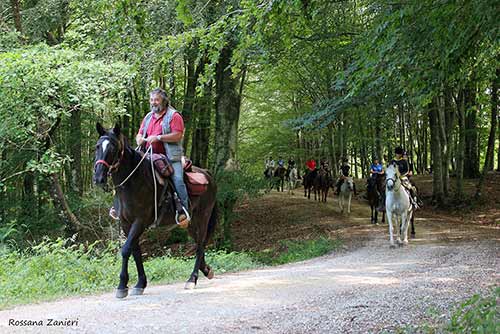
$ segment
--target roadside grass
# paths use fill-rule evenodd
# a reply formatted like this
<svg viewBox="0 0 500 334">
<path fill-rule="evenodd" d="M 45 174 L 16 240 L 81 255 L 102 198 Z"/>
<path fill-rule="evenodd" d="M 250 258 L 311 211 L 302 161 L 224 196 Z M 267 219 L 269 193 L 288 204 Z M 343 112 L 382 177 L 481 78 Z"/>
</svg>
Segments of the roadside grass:
<svg viewBox="0 0 500 334">
<path fill-rule="evenodd" d="M 54 241 L 47 239 L 39 244 L 21 251 L 4 248 L 0 248 L 0 309 L 4 309 L 15 305 L 54 300 L 62 297 L 93 294 L 100 292 L 109 292 L 111 288 L 117 285 L 121 264 L 120 245 L 115 242 L 95 242 L 91 244 L 71 244 L 71 239 L 59 239 Z M 316 240 L 298 241 L 283 241 L 275 250 L 256 253 L 240 252 L 208 251 L 206 255 L 207 261 L 217 274 L 253 269 L 267 265 L 275 265 L 304 260 L 326 254 L 340 245 L 339 241 L 321 238 Z M 149 284 L 164 284 L 187 280 L 192 270 L 195 260 L 191 257 L 173 257 L 168 255 L 149 259 L 144 264 Z M 129 263 L 129 286 L 133 286 L 138 278 L 132 259 Z"/>
<path fill-rule="evenodd" d="M 278 265 L 288 263 L 301 261 L 324 255 L 337 249 L 343 244 L 339 239 L 329 239 L 325 237 L 321 237 L 317 239 L 293 241 L 289 240 L 280 241 L 277 247 L 272 248 L 257 252 L 252 252 L 252 257 L 258 262 L 267 265 Z"/>
<path fill-rule="evenodd" d="M 431 308 L 427 311 L 432 319 L 428 321 L 415 325 L 408 325 L 404 327 L 396 329 L 394 332 L 398 334 L 414 334 L 418 333 L 433 334 L 449 334 L 470 333 L 479 334 L 500 333 L 500 314 L 498 306 L 498 302 L 500 299 L 500 287 L 496 286 L 490 291 L 482 295 L 476 294 L 455 307 L 450 319 L 443 322 L 443 319 L 447 316 L 444 314 L 440 316 L 437 310 Z"/>
</svg>

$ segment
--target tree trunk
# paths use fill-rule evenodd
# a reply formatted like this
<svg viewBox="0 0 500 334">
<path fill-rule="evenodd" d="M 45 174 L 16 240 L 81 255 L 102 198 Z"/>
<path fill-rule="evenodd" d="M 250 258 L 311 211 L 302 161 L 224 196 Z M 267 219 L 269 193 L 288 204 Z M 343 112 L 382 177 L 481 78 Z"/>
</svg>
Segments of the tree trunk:
<svg viewBox="0 0 500 334">
<path fill-rule="evenodd" d="M 19 0 L 11 0 L 11 4 L 12 12 L 14 20 L 15 29 L 21 34 L 23 33 L 21 17 L 20 10 L 20 5 Z"/>
<path fill-rule="evenodd" d="M 182 114 L 184 119 L 185 124 L 184 147 L 186 153 L 190 142 L 192 129 L 194 129 L 195 122 L 194 117 L 194 106 L 196 98 L 196 88 L 198 84 L 198 80 L 205 67 L 206 58 L 202 57 L 195 68 L 194 64 L 196 59 L 197 49 L 196 52 L 190 51 L 192 52 L 188 55 L 187 76 L 187 81 Z"/>
<path fill-rule="evenodd" d="M 462 90 L 460 90 L 456 103 L 457 108 L 458 130 L 458 141 L 456 153 L 456 188 L 455 197 L 457 201 L 462 201 L 464 196 L 463 182 L 464 172 L 465 141 L 466 133 L 465 124 L 465 92 Z"/>
<path fill-rule="evenodd" d="M 233 52 L 237 45 L 236 40 L 232 39 L 222 49 L 216 68 L 216 121 L 215 152 L 214 171 L 216 175 L 223 170 L 232 165 L 236 162 L 237 134 L 241 100 L 239 92 L 241 88 L 240 76 L 233 77 L 233 73 L 230 64 Z"/>
<path fill-rule="evenodd" d="M 493 161 L 495 142 L 495 132 L 497 127 L 498 107 L 498 81 L 500 69 L 496 69 L 496 75 L 492 80 L 491 103 L 491 123 L 486 154 L 483 170 L 480 177 L 477 187 L 475 197 L 481 197 L 482 190 L 487 172 L 493 169 Z"/>
<path fill-rule="evenodd" d="M 328 146 L 330 158 L 331 166 L 334 170 L 337 165 L 337 160 L 335 154 L 335 141 L 334 137 L 335 135 L 333 123 L 328 126 Z"/>
<path fill-rule="evenodd" d="M 443 108 L 440 108 L 440 126 L 442 157 L 442 162 L 443 192 L 445 197 L 449 197 L 449 171 L 451 156 L 451 136 L 453 132 L 455 118 L 454 115 L 454 111 L 452 108 L 452 94 L 450 89 L 446 88 L 444 92 Z"/>
<path fill-rule="evenodd" d="M 75 106 L 72 111 L 71 116 L 70 122 L 71 126 L 71 131 L 68 142 L 69 142 L 72 161 L 70 164 L 71 172 L 71 188 L 73 193 L 77 194 L 81 197 L 83 193 L 82 171 L 81 164 L 82 158 L 81 154 L 82 150 L 82 144 L 81 111 L 79 107 Z"/>
<path fill-rule="evenodd" d="M 379 114 L 377 109 L 376 111 L 375 120 L 376 120 L 375 131 L 375 140 L 376 154 L 379 159 L 380 163 L 381 162 L 387 163 L 389 161 L 384 161 L 384 159 L 382 147 L 382 133 L 381 126 L 382 118 Z"/>
<path fill-rule="evenodd" d="M 430 127 L 429 122 L 428 114 L 424 113 L 423 117 L 422 132 L 422 139 L 423 147 L 422 162 L 424 169 L 425 170 L 426 170 L 430 167 L 428 162 L 429 152 L 428 139 L 429 141 L 428 128 Z"/>
<path fill-rule="evenodd" d="M 479 174 L 479 167 L 478 144 L 477 121 L 477 109 L 474 108 L 476 101 L 475 89 L 469 84 L 465 91 L 464 100 L 465 98 L 465 111 L 466 115 L 465 120 L 465 127 L 466 131 L 465 146 L 464 169 L 464 176 L 467 178 L 476 178 Z"/>
<path fill-rule="evenodd" d="M 66 226 L 66 231 L 67 235 L 72 235 L 78 230 L 81 225 L 79 221 L 70 208 L 68 203 L 65 197 L 58 178 L 57 174 L 52 174 L 50 178 L 51 184 L 50 192 L 55 206 L 60 210 L 61 214 L 64 218 Z"/>
<path fill-rule="evenodd" d="M 191 157 L 194 165 L 204 168 L 208 168 L 208 160 L 210 132 L 211 126 L 212 104 L 212 83 L 210 82 L 204 86 L 203 95 L 201 98 L 196 100 L 196 106 L 195 104 L 197 118 L 196 127 L 193 136 L 191 151 Z"/>
<path fill-rule="evenodd" d="M 433 186 L 433 201 L 438 205 L 442 205 L 444 201 L 443 183 L 442 172 L 442 163 L 440 134 L 439 115 L 438 103 L 435 98 L 433 101 L 429 106 L 429 118 L 431 137 L 431 148 L 432 164 Z"/>
</svg>

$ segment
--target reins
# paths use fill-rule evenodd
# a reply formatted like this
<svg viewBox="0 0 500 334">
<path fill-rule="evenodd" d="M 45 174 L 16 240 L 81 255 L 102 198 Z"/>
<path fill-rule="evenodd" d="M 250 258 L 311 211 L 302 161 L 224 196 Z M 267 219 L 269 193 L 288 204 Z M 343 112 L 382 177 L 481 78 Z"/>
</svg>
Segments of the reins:
<svg viewBox="0 0 500 334">
<path fill-rule="evenodd" d="M 149 153 L 150 157 L 150 163 L 151 167 L 152 179 L 154 187 L 154 195 L 155 219 L 153 225 L 157 224 L 158 220 L 157 183 L 156 185 L 155 172 L 153 158 L 152 145 L 150 145 L 144 154 L 139 162 L 126 178 L 119 184 L 113 187 L 112 191 L 121 187 L 129 180 L 139 167 Z M 125 148 L 125 146 L 121 152 L 120 158 L 116 162 L 111 165 L 106 161 L 102 159 L 95 161 L 94 169 L 99 163 L 105 165 L 108 169 L 108 175 L 110 175 L 118 170 L 120 163 L 123 159 Z M 177 209 L 175 218 L 176 224 L 171 228 L 175 228 L 179 223 L 178 219 L 179 213 Z M 182 208 L 189 220 L 190 216 L 187 210 L 183 206 Z M 167 188 L 165 185 L 165 190 L 162 195 L 163 196 Z M 174 190 L 174 196 L 178 195 Z M 134 150 L 138 151 L 139 146 Z M 170 183 L 170 179 L 166 181 Z"/>
</svg>

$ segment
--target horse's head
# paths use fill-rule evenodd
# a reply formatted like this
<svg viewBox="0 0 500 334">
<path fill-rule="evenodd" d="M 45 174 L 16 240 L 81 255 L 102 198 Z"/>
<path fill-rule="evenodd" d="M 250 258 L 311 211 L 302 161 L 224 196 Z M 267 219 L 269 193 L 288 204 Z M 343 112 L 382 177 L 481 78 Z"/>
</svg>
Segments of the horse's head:
<svg viewBox="0 0 500 334">
<path fill-rule="evenodd" d="M 121 134 L 119 125 L 115 125 L 113 129 L 109 130 L 105 130 L 99 122 L 95 126 L 100 137 L 97 142 L 95 150 L 95 160 L 93 182 L 104 189 L 107 182 L 107 176 L 117 169 L 123 156 L 125 146 Z"/>
<path fill-rule="evenodd" d="M 385 170 L 386 180 L 386 186 L 387 190 L 392 191 L 393 191 L 396 184 L 399 179 L 400 175 L 398 167 L 396 163 L 392 161 L 387 167 L 386 172 Z"/>
<path fill-rule="evenodd" d="M 377 182 L 377 174 L 373 174 L 375 175 L 370 176 L 367 181 L 367 186 L 368 190 L 372 190 L 376 188 Z"/>
<path fill-rule="evenodd" d="M 350 191 L 354 191 L 354 185 L 353 178 L 351 177 L 346 177 L 344 181 L 347 186 L 349 192 Z"/>
</svg>

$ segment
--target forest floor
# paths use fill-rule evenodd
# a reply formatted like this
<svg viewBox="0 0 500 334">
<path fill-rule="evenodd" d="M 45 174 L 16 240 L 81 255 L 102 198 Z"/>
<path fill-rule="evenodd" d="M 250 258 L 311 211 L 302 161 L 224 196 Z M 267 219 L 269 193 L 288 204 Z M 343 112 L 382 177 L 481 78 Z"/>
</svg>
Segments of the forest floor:
<svg viewBox="0 0 500 334">
<path fill-rule="evenodd" d="M 273 191 L 261 199 L 245 201 L 236 210 L 237 217 L 232 226 L 233 243 L 236 250 L 261 251 L 275 247 L 281 240 L 304 240 L 315 239 L 321 236 L 338 237 L 342 239 L 349 248 L 362 245 L 364 241 L 368 240 L 375 231 L 382 232 L 387 231 L 387 225 L 370 226 L 370 209 L 365 198 L 365 180 L 357 179 L 355 182 L 359 193 L 353 201 L 352 215 L 341 214 L 336 200 L 330 190 L 327 204 L 316 202 L 312 193 L 310 201 L 305 198 L 303 189 L 299 188 L 292 195 L 286 192 L 280 193 Z M 431 205 L 432 189 L 432 175 L 426 175 L 413 177 L 419 189 L 419 195 L 425 203 L 424 207 L 416 213 L 416 226 L 417 234 L 420 225 L 428 221 L 436 222 L 445 221 L 452 231 L 455 223 L 459 229 L 465 221 L 465 229 L 472 225 L 500 229 L 500 173 L 493 173 L 488 175 L 483 193 L 484 197 L 480 202 L 472 200 L 477 180 L 466 180 L 464 186 L 466 200 L 460 205 L 451 204 L 446 208 L 437 209 Z M 445 234 L 447 238 L 470 239 L 475 234 L 459 233 L 455 235 Z M 455 184 L 451 183 L 451 192 Z M 380 224 L 382 214 L 378 218 Z"/>
<path fill-rule="evenodd" d="M 238 250 L 260 251 L 274 247 L 283 239 L 301 240 L 321 237 L 340 238 L 345 242 L 342 249 L 316 259 L 279 266 L 220 275 L 211 281 L 201 278 L 195 290 L 183 290 L 183 284 L 161 285 L 148 287 L 144 296 L 117 300 L 111 293 L 93 296 L 69 298 L 54 302 L 22 306 L 0 312 L 0 332 L 42 332 L 127 333 L 133 331 L 144 333 L 189 333 L 200 331 L 207 333 L 370 333 L 397 332 L 404 328 L 444 322 L 458 303 L 476 293 L 486 293 L 491 287 L 499 284 L 500 196 L 499 175 L 489 176 L 486 201 L 479 205 L 437 211 L 428 205 L 419 211 L 416 220 L 416 238 L 411 240 L 408 247 L 389 250 L 387 224 L 371 225 L 369 219 L 369 208 L 361 195 L 353 201 L 353 209 L 350 215 L 340 213 L 336 199 L 329 198 L 327 205 L 305 199 L 299 190 L 293 195 L 274 192 L 242 204 L 237 208 L 238 218 L 233 227 L 234 243 Z M 38 327 L 9 327 L 9 319 L 43 321 L 45 325 Z M 73 326 L 49 327 L 45 324 L 49 318 L 61 321 L 66 319 L 78 321 Z M 425 199 L 428 195 L 430 178 L 424 177 L 416 180 Z M 364 186 L 360 180 L 357 187 L 361 190 Z M 466 190 L 472 191 L 472 182 Z"/>
</svg>

